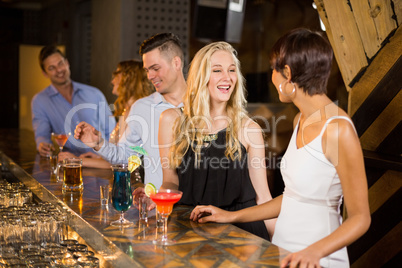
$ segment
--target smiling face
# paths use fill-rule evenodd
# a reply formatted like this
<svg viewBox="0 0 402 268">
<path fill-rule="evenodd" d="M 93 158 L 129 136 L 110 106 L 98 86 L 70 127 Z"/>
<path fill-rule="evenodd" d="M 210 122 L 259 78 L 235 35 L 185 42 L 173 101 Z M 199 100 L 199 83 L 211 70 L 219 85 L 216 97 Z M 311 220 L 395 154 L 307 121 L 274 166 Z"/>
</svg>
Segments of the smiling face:
<svg viewBox="0 0 402 268">
<path fill-rule="evenodd" d="M 143 66 L 147 73 L 148 78 L 154 86 L 157 91 L 162 94 L 169 93 L 174 91 L 174 85 L 178 78 L 178 72 L 182 70 L 176 67 L 172 59 L 169 60 L 167 55 L 162 54 L 158 49 L 154 49 L 144 54 L 143 55 Z"/>
<path fill-rule="evenodd" d="M 50 79 L 52 84 L 56 86 L 63 85 L 67 84 L 71 82 L 70 77 L 70 72 L 68 60 L 58 53 L 54 53 L 48 57 L 43 61 L 44 73 L 45 76 Z"/>
<path fill-rule="evenodd" d="M 216 51 L 211 57 L 211 71 L 210 78 L 208 84 L 209 93 L 211 102 L 228 102 L 234 89 L 237 81 L 236 65 L 232 56 L 229 52 L 221 50 L 223 51 Z"/>
</svg>

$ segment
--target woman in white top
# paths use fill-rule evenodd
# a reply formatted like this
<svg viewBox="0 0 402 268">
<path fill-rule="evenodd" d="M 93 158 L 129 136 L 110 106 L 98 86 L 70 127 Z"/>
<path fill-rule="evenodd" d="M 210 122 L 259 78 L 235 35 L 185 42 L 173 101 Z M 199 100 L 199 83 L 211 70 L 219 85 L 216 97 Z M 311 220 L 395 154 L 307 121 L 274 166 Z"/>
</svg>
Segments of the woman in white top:
<svg viewBox="0 0 402 268">
<path fill-rule="evenodd" d="M 277 89 L 281 102 L 293 102 L 300 110 L 294 121 L 295 128 L 290 143 L 281 163 L 281 171 L 285 186 L 284 194 L 261 205 L 233 212 L 224 211 L 211 206 L 198 206 L 192 212 L 191 219 L 200 222 L 248 222 L 278 217 L 272 242 L 280 247 L 292 252 L 282 260 L 280 267 L 350 267 L 346 247 L 365 233 L 370 226 L 370 215 L 368 203 L 368 189 L 361 146 L 352 122 L 345 112 L 330 100 L 325 93 L 331 69 L 333 54 L 330 43 L 318 33 L 305 29 L 297 29 L 288 33 L 277 41 L 271 52 L 272 81 Z M 343 198 L 348 217 L 343 223 L 339 210 Z"/>
<path fill-rule="evenodd" d="M 114 103 L 115 107 L 114 112 L 115 117 L 118 119 L 116 126 L 110 135 L 109 142 L 116 144 L 121 139 L 127 125 L 125 121 L 129 113 L 132 104 L 137 100 L 151 94 L 155 91 L 153 86 L 148 79 L 145 71 L 142 62 L 137 60 L 128 60 L 119 62 L 115 71 L 113 72 L 111 84 L 113 85 L 112 94 L 116 95 L 117 99 Z M 79 156 L 83 161 L 83 166 L 86 167 L 110 169 L 110 163 L 98 155 L 92 152 L 88 152 Z M 74 155 L 68 152 L 61 152 L 59 155 L 59 161 L 60 161 L 66 158 L 75 157 Z"/>
</svg>

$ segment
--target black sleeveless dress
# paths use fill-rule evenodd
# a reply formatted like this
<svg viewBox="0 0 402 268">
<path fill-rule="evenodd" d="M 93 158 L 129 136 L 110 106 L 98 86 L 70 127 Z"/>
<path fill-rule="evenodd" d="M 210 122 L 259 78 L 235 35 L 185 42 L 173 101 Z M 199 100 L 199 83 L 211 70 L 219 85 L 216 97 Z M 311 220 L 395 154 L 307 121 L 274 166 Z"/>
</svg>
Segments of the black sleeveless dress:
<svg viewBox="0 0 402 268">
<path fill-rule="evenodd" d="M 205 144 L 201 151 L 200 162 L 198 167 L 195 166 L 195 154 L 191 148 L 187 151 L 183 158 L 182 164 L 177 168 L 177 172 L 179 179 L 179 189 L 184 193 L 178 204 L 194 206 L 199 205 L 213 205 L 225 210 L 234 211 L 249 207 L 256 205 L 256 193 L 250 180 L 247 162 L 247 152 L 244 146 L 241 144 L 242 154 L 242 159 L 233 161 L 225 156 L 226 144 L 226 128 L 214 135 L 208 135 Z M 263 221 L 246 223 L 239 223 L 233 224 L 240 228 L 263 238 L 269 240 L 269 236 L 265 225 Z"/>
</svg>

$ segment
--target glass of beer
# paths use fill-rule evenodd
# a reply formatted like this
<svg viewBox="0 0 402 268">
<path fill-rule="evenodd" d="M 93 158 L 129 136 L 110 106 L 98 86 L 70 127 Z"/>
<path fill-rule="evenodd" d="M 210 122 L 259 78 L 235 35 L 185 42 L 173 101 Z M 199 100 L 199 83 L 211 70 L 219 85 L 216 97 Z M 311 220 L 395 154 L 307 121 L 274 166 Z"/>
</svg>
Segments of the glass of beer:
<svg viewBox="0 0 402 268">
<path fill-rule="evenodd" d="M 65 191 L 80 191 L 83 189 L 82 166 L 82 159 L 76 158 L 68 158 L 63 160 L 63 175 L 64 173 L 63 182 L 63 186 L 62 190 Z"/>
</svg>

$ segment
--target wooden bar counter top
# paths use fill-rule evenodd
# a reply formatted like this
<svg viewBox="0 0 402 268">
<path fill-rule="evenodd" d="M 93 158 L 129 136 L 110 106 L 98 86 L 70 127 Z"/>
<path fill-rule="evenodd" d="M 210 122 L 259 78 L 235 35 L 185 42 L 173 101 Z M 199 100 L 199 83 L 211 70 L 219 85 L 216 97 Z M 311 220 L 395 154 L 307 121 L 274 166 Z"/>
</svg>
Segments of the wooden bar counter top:
<svg viewBox="0 0 402 268">
<path fill-rule="evenodd" d="M 124 214 L 127 219 L 134 222 L 134 226 L 127 228 L 122 228 L 110 226 L 110 222 L 119 218 L 119 214 L 110 204 L 107 210 L 100 205 L 99 186 L 107 184 L 112 185 L 113 179 L 112 170 L 83 168 L 84 189 L 82 193 L 62 194 L 62 182 L 50 177 L 49 159 L 38 156 L 36 150 L 32 131 L 0 129 L 0 155 L 2 176 L 8 172 L 24 183 L 33 191 L 36 200 L 59 203 L 66 207 L 69 214 L 69 236 L 83 240 L 101 259 L 100 266 L 105 267 L 279 267 L 279 262 L 288 252 L 272 244 L 268 241 L 251 234 L 230 224 L 218 224 L 214 223 L 200 224 L 190 221 L 189 216 L 193 207 L 175 206 L 168 222 L 168 237 L 177 241 L 174 245 L 161 247 L 151 243 L 161 232 L 155 225 L 155 209 L 149 213 L 149 220 L 147 224 L 138 222 L 138 210 L 133 206 Z"/>
</svg>

